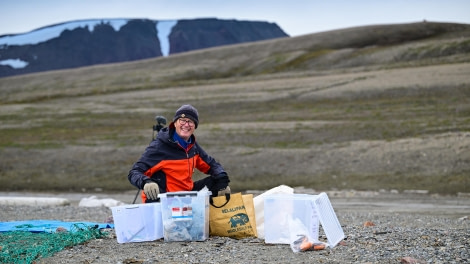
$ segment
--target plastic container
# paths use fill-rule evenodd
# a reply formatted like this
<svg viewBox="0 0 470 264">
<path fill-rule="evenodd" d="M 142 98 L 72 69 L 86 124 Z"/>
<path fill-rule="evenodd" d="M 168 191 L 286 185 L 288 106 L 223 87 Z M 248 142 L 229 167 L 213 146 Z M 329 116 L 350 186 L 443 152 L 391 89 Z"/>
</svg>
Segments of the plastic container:
<svg viewBox="0 0 470 264">
<path fill-rule="evenodd" d="M 264 197 L 268 195 L 281 194 L 293 194 L 294 192 L 293 188 L 290 187 L 285 185 L 280 185 L 265 192 L 253 198 L 255 213 L 256 221 L 257 237 L 263 239 L 265 238 L 264 225 Z"/>
<path fill-rule="evenodd" d="M 161 200 L 162 208 L 163 236 L 165 242 L 182 241 L 203 241 L 207 239 L 209 235 L 209 198 L 210 192 L 207 191 L 172 192 L 158 194 Z"/>
<path fill-rule="evenodd" d="M 297 234 L 291 234 L 290 229 L 290 223 L 299 220 L 305 228 L 308 237 L 318 241 L 320 224 L 323 229 L 328 240 L 328 246 L 332 248 L 345 238 L 344 233 L 333 209 L 326 193 L 322 193 L 318 195 L 296 194 L 290 194 L 268 195 L 264 197 L 264 222 L 265 242 L 276 244 L 290 244 L 292 236 Z"/>
<path fill-rule="evenodd" d="M 153 241 L 163 237 L 163 230 L 161 204 L 159 203 L 151 203 L 147 204 L 139 204 L 111 207 L 116 235 L 118 243 L 142 242 L 147 241 Z"/>
</svg>

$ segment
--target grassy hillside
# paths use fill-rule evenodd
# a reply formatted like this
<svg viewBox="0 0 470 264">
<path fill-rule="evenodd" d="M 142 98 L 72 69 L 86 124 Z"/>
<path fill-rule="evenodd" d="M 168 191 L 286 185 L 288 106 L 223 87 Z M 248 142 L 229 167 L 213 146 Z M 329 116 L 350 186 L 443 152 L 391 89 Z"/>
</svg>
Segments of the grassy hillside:
<svg viewBox="0 0 470 264">
<path fill-rule="evenodd" d="M 134 188 L 127 182 L 127 172 L 140 155 L 152 137 L 151 129 L 156 115 L 163 115 L 170 119 L 181 104 L 191 103 L 200 111 L 200 126 L 196 132 L 197 139 L 206 150 L 223 164 L 231 176 L 233 189 L 238 190 L 269 188 L 281 184 L 300 185 L 319 189 L 424 189 L 441 193 L 469 192 L 470 152 L 470 25 L 426 22 L 400 25 L 381 25 L 340 30 L 289 38 L 210 49 L 149 60 L 19 76 L 0 79 L 0 190 L 120 191 Z"/>
</svg>

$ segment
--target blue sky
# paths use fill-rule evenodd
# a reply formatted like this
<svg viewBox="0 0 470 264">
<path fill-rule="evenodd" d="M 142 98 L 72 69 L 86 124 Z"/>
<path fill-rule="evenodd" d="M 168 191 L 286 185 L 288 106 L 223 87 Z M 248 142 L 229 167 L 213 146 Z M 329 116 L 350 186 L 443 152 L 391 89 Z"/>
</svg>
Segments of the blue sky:
<svg viewBox="0 0 470 264">
<path fill-rule="evenodd" d="M 274 22 L 284 30 L 289 36 L 296 36 L 330 30 L 364 25 L 406 23 L 422 21 L 453 22 L 470 24 L 470 0 L 0 0 L 0 35 L 25 33 L 43 26 L 74 20 L 102 18 L 146 18 L 156 20 L 169 20 L 213 17 L 223 19 L 252 20 Z"/>
</svg>

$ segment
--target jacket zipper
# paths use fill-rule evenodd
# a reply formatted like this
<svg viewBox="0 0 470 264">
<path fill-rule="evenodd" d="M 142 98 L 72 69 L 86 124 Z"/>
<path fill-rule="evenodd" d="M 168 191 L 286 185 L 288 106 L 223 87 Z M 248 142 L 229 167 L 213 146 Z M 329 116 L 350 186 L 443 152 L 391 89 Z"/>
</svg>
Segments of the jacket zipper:
<svg viewBox="0 0 470 264">
<path fill-rule="evenodd" d="M 188 163 L 188 167 L 189 175 L 192 179 L 192 175 L 194 172 L 195 165 L 194 162 L 194 155 L 193 158 L 192 165 L 191 167 L 191 162 L 189 157 L 189 153 L 190 152 L 186 151 L 187 159 Z"/>
</svg>

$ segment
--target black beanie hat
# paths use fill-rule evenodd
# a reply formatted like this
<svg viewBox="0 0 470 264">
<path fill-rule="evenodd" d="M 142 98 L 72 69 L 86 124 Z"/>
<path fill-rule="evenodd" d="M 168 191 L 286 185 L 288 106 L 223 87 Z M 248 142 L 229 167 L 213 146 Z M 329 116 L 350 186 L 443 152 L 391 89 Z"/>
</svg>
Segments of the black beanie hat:
<svg viewBox="0 0 470 264">
<path fill-rule="evenodd" d="M 197 109 L 190 105 L 182 105 L 176 112 L 174 117 L 173 122 L 180 118 L 188 118 L 195 122 L 195 128 L 199 127 L 198 126 L 198 113 Z"/>
</svg>

